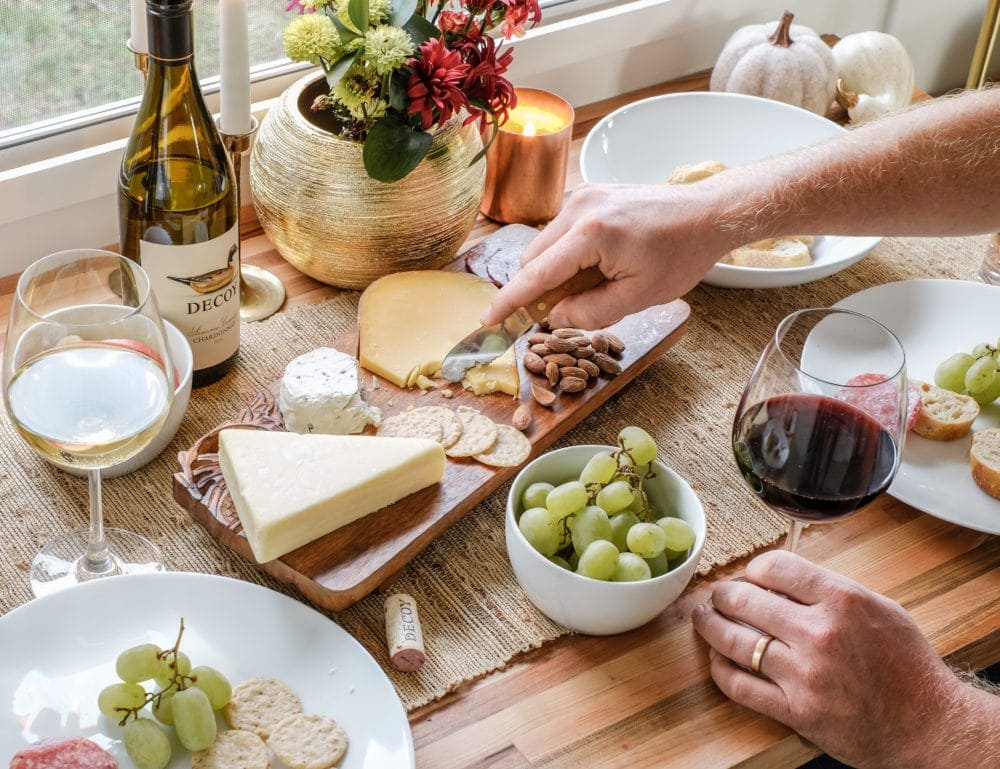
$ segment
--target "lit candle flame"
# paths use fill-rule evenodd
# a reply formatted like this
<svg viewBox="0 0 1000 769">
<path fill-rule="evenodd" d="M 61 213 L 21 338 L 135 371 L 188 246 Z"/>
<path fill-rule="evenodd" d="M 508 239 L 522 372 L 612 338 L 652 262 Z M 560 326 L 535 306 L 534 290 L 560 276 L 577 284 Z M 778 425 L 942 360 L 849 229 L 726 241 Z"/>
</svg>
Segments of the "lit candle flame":
<svg viewBox="0 0 1000 769">
<path fill-rule="evenodd" d="M 533 121 L 530 120 L 526 122 L 524 127 L 523 134 L 525 136 L 536 136 L 536 131 L 535 126 Z"/>
</svg>

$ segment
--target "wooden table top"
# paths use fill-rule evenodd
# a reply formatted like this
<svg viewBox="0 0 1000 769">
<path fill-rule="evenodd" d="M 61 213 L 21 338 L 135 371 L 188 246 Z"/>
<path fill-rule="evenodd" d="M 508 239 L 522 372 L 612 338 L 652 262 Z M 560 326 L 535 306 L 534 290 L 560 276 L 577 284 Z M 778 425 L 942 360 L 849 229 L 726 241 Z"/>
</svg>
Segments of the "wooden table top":
<svg viewBox="0 0 1000 769">
<path fill-rule="evenodd" d="M 743 571 L 745 560 L 695 580 L 684 595 L 652 623 L 626 634 L 605 638 L 566 636 L 515 659 L 506 669 L 469 684 L 445 698 L 411 714 L 418 769 L 578 769 L 582 767 L 645 769 L 785 768 L 799 766 L 820 752 L 783 726 L 726 700 L 709 677 L 707 650 L 690 625 L 690 610 L 709 597 L 714 584 Z M 1000 660 L 1000 540 L 927 516 L 884 494 L 866 510 L 834 525 L 809 527 L 800 540 L 800 553 L 897 600 L 910 611 L 940 654 L 954 664 L 979 670 Z M 289 293 L 285 308 L 319 302 L 340 292 L 308 278 L 285 262 L 247 216 L 242 257 L 279 275 Z M 578 155 L 583 136 L 600 116 L 632 100 L 668 90 L 696 90 L 705 87 L 706 76 L 698 75 L 671 84 L 624 96 L 578 110 L 567 190 L 579 184 Z M 0 279 L 0 324 L 7 316 L 16 277 Z M 496 225 L 480 220 L 469 242 L 486 235 Z"/>
</svg>

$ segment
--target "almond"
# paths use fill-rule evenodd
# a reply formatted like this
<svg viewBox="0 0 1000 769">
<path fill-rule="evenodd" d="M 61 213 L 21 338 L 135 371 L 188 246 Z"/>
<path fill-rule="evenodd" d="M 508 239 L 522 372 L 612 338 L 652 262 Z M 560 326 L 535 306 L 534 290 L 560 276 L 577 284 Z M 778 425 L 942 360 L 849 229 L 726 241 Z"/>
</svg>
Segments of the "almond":
<svg viewBox="0 0 1000 769">
<path fill-rule="evenodd" d="M 572 355 L 565 353 L 555 353 L 544 356 L 543 360 L 547 363 L 554 363 L 560 367 L 567 366 L 575 366 L 578 360 Z"/>
<path fill-rule="evenodd" d="M 546 388 L 542 385 L 532 381 L 531 386 L 532 395 L 537 403 L 544 407 L 551 407 L 554 403 L 556 399 L 556 395 L 550 390 Z"/>
<path fill-rule="evenodd" d="M 524 353 L 523 360 L 524 366 L 527 371 L 540 375 L 544 374 L 546 365 L 545 361 L 537 354 L 529 350 Z"/>
<path fill-rule="evenodd" d="M 547 362 L 545 369 L 545 374 L 551 386 L 555 386 L 559 380 L 559 367 L 557 363 L 553 362 Z"/>
<path fill-rule="evenodd" d="M 566 366 L 564 367 L 560 367 L 559 371 L 562 378 L 570 377 L 588 379 L 588 374 L 582 367 L 572 366 Z"/>
<path fill-rule="evenodd" d="M 543 357 L 554 352 L 544 343 L 531 344 L 529 348 L 530 352 L 534 353 L 539 356 Z"/>
<path fill-rule="evenodd" d="M 528 345 L 545 344 L 548 340 L 552 338 L 552 335 L 544 332 L 534 332 L 528 338 Z"/>
<path fill-rule="evenodd" d="M 577 358 L 591 358 L 595 353 L 595 349 L 588 344 L 585 346 L 581 346 L 572 352 L 572 355 Z"/>
<path fill-rule="evenodd" d="M 581 369 L 585 371 L 589 378 L 596 378 L 600 376 L 601 371 L 597 365 L 592 360 L 586 359 L 577 360 L 577 366 Z"/>
<path fill-rule="evenodd" d="M 582 334 L 581 336 L 570 338 L 569 341 L 574 342 L 578 348 L 584 346 L 590 345 L 590 338 Z"/>
<path fill-rule="evenodd" d="M 626 347 L 623 341 L 618 337 L 610 332 L 604 332 L 609 345 L 609 351 L 614 355 L 621 355 Z"/>
<path fill-rule="evenodd" d="M 532 414 L 530 408 L 526 405 L 520 405 L 515 411 L 512 418 L 512 425 L 518 430 L 524 432 L 531 426 L 532 420 Z"/>
<path fill-rule="evenodd" d="M 620 364 L 608 355 L 600 353 L 596 353 L 592 360 L 598 367 L 601 371 L 609 375 L 614 376 L 620 374 L 622 370 Z"/>
<path fill-rule="evenodd" d="M 551 335 L 564 339 L 570 339 L 576 337 L 584 336 L 583 330 L 572 328 L 561 328 L 553 331 Z"/>
<path fill-rule="evenodd" d="M 591 336 L 591 345 L 597 353 L 603 354 L 607 354 L 609 347 L 609 343 L 607 338 L 602 331 Z"/>
<path fill-rule="evenodd" d="M 577 348 L 579 345 L 572 340 L 553 337 L 545 343 L 545 344 L 552 353 L 569 353 Z"/>
<path fill-rule="evenodd" d="M 559 382 L 559 386 L 562 391 L 569 393 L 575 393 L 582 392 L 586 387 L 587 383 L 585 378 L 573 377 L 563 377 Z"/>
</svg>

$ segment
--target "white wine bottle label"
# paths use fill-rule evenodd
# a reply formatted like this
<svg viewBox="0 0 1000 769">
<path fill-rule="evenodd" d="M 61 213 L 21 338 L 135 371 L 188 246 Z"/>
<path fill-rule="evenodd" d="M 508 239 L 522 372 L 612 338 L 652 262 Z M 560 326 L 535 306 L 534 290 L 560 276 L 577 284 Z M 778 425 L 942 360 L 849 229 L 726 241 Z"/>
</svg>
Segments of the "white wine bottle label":
<svg viewBox="0 0 1000 769">
<path fill-rule="evenodd" d="M 140 242 L 140 264 L 148 274 L 162 316 L 175 325 L 186 336 L 192 347 L 195 371 L 221 363 L 234 354 L 239 346 L 239 320 L 240 314 L 238 225 L 234 225 L 228 232 L 214 239 L 187 245 L 163 244 L 155 241 L 159 228 L 154 226 L 148 229 Z M 170 237 L 161 232 L 165 241 Z"/>
</svg>

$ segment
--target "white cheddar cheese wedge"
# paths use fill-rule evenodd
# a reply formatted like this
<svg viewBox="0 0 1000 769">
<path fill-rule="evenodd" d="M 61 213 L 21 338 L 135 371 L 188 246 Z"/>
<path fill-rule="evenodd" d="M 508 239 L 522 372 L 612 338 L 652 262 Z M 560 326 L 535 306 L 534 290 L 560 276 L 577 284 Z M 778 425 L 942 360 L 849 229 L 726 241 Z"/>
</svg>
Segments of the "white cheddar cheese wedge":
<svg viewBox="0 0 1000 769">
<path fill-rule="evenodd" d="M 395 273 L 376 280 L 364 291 L 359 304 L 359 360 L 364 368 L 401 387 L 413 387 L 421 375 L 432 377 L 438 374 L 444 358 L 454 345 L 481 326 L 480 318 L 497 291 L 495 286 L 471 274 L 450 271 L 426 270 Z"/>
<path fill-rule="evenodd" d="M 224 477 L 255 559 L 262 563 L 274 559 L 441 480 L 446 462 L 443 448 L 436 441 L 421 439 L 286 433 L 247 429 L 223 429 L 219 434 L 219 460 Z"/>
<path fill-rule="evenodd" d="M 499 357 L 484 365 L 476 366 L 468 370 L 462 383 L 465 388 L 470 390 L 476 395 L 482 395 L 497 392 L 502 392 L 517 397 L 520 393 L 520 386 L 515 355 L 515 348 L 511 347 Z"/>
<path fill-rule="evenodd" d="M 360 394 L 361 383 L 356 359 L 335 349 L 323 347 L 293 359 L 286 368 L 281 382 L 278 403 L 287 428 L 292 432 L 303 433 L 344 434 L 361 433 L 368 424 L 379 425 L 382 411 L 365 403 Z"/>
</svg>

